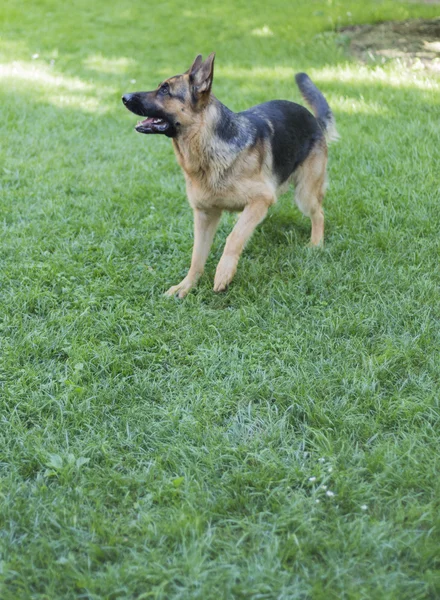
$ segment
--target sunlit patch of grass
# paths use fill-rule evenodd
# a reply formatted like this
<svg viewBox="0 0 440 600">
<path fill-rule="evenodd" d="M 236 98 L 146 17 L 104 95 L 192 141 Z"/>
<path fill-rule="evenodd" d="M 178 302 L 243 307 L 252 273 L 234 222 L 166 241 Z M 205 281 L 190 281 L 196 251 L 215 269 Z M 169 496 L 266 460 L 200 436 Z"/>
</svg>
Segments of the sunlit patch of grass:
<svg viewBox="0 0 440 600">
<path fill-rule="evenodd" d="M 367 114 L 376 114 L 385 115 L 388 111 L 387 107 L 385 107 L 377 102 L 372 101 L 368 102 L 363 98 L 355 98 L 347 96 L 341 97 L 332 97 L 332 107 L 337 111 L 352 114 L 362 113 Z"/>
<path fill-rule="evenodd" d="M 274 35 L 272 30 L 266 25 L 262 26 L 264 27 L 253 29 L 251 33 L 256 36 L 261 37 L 270 37 Z"/>
<path fill-rule="evenodd" d="M 122 57 L 112 58 L 107 58 L 99 54 L 95 54 L 84 59 L 84 66 L 90 69 L 105 73 L 118 74 L 125 73 L 137 63 L 133 58 Z"/>
<path fill-rule="evenodd" d="M 205 3 L 193 2 L 190 11 L 172 2 L 149 7 L 134 1 L 56 3 L 11 1 L 1 9 L 6 23 L 0 43 L 2 71 L 0 135 L 0 471 L 0 597 L 4 600 L 101 598 L 288 599 L 379 599 L 426 600 L 439 597 L 439 355 L 439 184 L 438 78 L 430 74 L 401 70 L 399 65 L 361 66 L 350 60 L 330 24 L 435 15 L 435 7 L 397 2 L 225 2 L 208 11 Z M 246 248 L 234 283 L 225 295 L 212 294 L 213 273 L 235 216 L 224 216 L 200 287 L 183 302 L 165 300 L 162 292 L 183 277 L 190 261 L 193 219 L 185 197 L 184 181 L 168 140 L 138 135 L 132 129 L 137 118 L 122 107 L 120 94 L 133 89 L 151 89 L 163 77 L 187 70 L 196 53 L 217 50 L 214 92 L 236 111 L 275 97 L 301 101 L 293 79 L 297 71 L 307 71 L 323 90 L 335 112 L 342 140 L 329 148 L 330 185 L 326 200 L 326 247 L 319 253 L 306 248 L 311 226 L 293 205 L 291 192 L 275 205 Z M 274 36 L 252 35 L 267 26 Z"/>
<path fill-rule="evenodd" d="M 67 77 L 55 72 L 49 67 L 44 64 L 15 62 L 0 65 L 0 75 L 5 79 L 11 79 L 17 81 L 22 81 L 30 86 L 39 85 L 46 85 L 50 91 L 61 88 L 73 91 L 78 91 L 91 90 L 92 86 L 82 81 L 78 78 Z"/>
<path fill-rule="evenodd" d="M 88 112 L 104 112 L 110 106 L 102 101 L 102 97 L 114 93 L 115 90 L 109 87 L 99 86 L 99 90 L 94 84 L 82 80 L 78 77 L 72 77 L 64 75 L 58 72 L 51 66 L 38 61 L 37 57 L 33 62 L 14 61 L 6 64 L 0 64 L 0 75 L 7 85 L 9 90 L 31 92 L 40 99 L 48 103 L 62 108 L 67 107 L 73 107 Z"/>
<path fill-rule="evenodd" d="M 401 89 L 405 89 L 440 90 L 440 79 L 427 73 L 405 69 L 399 64 L 395 65 L 391 64 L 386 67 L 381 67 L 377 66 L 372 68 L 362 65 L 347 64 L 343 66 L 330 66 L 318 70 L 317 75 L 321 81 L 335 81 L 348 82 L 352 84 L 370 82 L 374 84 L 380 83 L 386 86 Z"/>
</svg>

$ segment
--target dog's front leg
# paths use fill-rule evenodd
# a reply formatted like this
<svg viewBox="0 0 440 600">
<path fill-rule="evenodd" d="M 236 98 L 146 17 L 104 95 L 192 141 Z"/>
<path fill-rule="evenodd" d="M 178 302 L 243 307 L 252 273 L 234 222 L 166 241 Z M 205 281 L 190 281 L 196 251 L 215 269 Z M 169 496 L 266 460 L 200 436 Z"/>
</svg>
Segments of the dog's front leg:
<svg viewBox="0 0 440 600">
<path fill-rule="evenodd" d="M 232 280 L 236 272 L 238 261 L 246 243 L 259 223 L 264 219 L 267 213 L 269 205 L 273 202 L 272 198 L 269 199 L 263 198 L 258 200 L 254 200 L 245 207 L 227 240 L 223 254 L 216 270 L 214 285 L 214 291 L 219 292 L 225 290 Z"/>
<path fill-rule="evenodd" d="M 178 294 L 179 299 L 185 297 L 193 286 L 194 287 L 204 270 L 205 265 L 213 240 L 221 215 L 221 210 L 215 209 L 206 210 L 206 211 L 194 209 L 194 242 L 191 265 L 187 275 L 179 284 L 170 288 L 166 293 L 169 297 Z"/>
</svg>

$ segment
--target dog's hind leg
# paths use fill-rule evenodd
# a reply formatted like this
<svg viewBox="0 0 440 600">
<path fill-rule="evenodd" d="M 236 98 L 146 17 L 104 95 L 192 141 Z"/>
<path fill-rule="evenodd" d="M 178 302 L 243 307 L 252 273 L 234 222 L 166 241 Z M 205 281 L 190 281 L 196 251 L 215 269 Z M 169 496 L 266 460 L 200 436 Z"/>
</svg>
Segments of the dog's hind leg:
<svg viewBox="0 0 440 600">
<path fill-rule="evenodd" d="M 193 286 L 194 287 L 204 270 L 205 265 L 213 240 L 221 215 L 222 210 L 213 209 L 205 211 L 194 209 L 194 242 L 191 265 L 187 275 L 180 283 L 170 288 L 165 294 L 172 297 L 177 293 L 179 298 L 185 297 Z"/>
<path fill-rule="evenodd" d="M 312 226 L 311 235 L 310 246 L 318 246 L 323 244 L 324 236 L 324 214 L 322 205 L 326 187 L 326 178 L 327 148 L 324 140 L 317 145 L 302 164 L 296 171 L 294 175 L 295 191 L 295 199 L 298 206 L 304 215 L 310 217 Z"/>
<path fill-rule="evenodd" d="M 240 215 L 230 235 L 228 236 L 222 257 L 218 264 L 216 271 L 214 285 L 214 292 L 224 291 L 232 280 L 236 272 L 238 261 L 246 243 L 259 223 L 265 218 L 269 207 L 276 199 L 272 196 L 267 198 L 263 197 L 251 201 L 244 209 Z"/>
</svg>

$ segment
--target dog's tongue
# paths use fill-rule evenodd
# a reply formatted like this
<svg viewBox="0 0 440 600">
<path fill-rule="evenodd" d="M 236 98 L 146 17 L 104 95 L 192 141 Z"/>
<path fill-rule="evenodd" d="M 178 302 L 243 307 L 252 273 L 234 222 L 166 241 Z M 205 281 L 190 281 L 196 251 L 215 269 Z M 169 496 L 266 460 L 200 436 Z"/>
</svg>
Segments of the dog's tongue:
<svg viewBox="0 0 440 600">
<path fill-rule="evenodd" d="M 163 133 L 169 128 L 169 124 L 164 119 L 155 117 L 149 117 L 137 123 L 135 127 L 136 130 L 141 133 Z"/>
<path fill-rule="evenodd" d="M 139 123 L 143 125 L 148 125 L 159 124 L 163 122 L 163 119 L 149 117 Z"/>
</svg>

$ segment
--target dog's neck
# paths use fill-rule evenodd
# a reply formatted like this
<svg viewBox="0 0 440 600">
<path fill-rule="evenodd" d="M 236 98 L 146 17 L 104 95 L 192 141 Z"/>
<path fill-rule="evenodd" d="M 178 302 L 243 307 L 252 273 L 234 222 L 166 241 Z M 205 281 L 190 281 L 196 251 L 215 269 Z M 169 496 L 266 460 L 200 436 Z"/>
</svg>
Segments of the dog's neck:
<svg viewBox="0 0 440 600">
<path fill-rule="evenodd" d="M 199 115 L 197 121 L 191 126 L 186 128 L 172 141 L 178 162 L 187 175 L 203 179 L 214 180 L 219 179 L 221 174 L 229 168 L 235 159 L 234 147 L 232 141 L 235 135 L 239 135 L 239 128 L 236 114 L 231 111 L 216 98 L 211 96 L 209 103 Z"/>
</svg>

